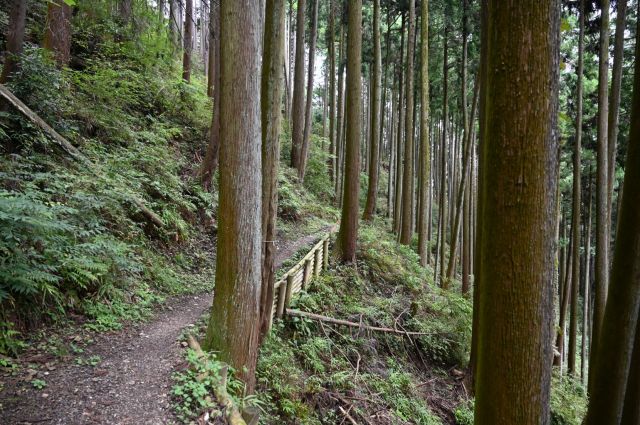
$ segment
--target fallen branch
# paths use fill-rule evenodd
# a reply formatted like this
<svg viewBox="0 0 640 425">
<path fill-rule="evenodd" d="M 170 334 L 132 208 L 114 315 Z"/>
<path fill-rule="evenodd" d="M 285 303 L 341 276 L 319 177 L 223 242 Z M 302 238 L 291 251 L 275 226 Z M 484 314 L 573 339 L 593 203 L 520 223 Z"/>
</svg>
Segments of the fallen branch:
<svg viewBox="0 0 640 425">
<path fill-rule="evenodd" d="M 79 162 L 88 168 L 99 178 L 103 177 L 99 167 L 83 154 L 68 141 L 50 126 L 38 115 L 27 106 L 19 99 L 4 85 L 0 83 L 0 94 L 5 100 L 53 139 L 54 142 L 75 160 Z M 164 227 L 164 223 L 160 217 L 144 205 L 144 202 L 135 196 L 131 196 L 129 201 L 135 205 L 140 211 L 146 217 L 158 227 Z"/>
<path fill-rule="evenodd" d="M 217 388 L 214 389 L 214 394 L 219 405 L 221 405 L 225 410 L 229 424 L 234 425 L 247 425 L 239 410 L 227 392 L 226 387 L 227 368 L 225 366 L 222 370 L 219 382 Z M 187 342 L 190 348 L 195 351 L 199 357 L 205 359 L 206 356 L 196 339 L 192 335 L 188 335 Z M 202 375 L 198 380 L 205 379 Z"/>
<path fill-rule="evenodd" d="M 414 332 L 402 331 L 391 328 L 384 327 L 370 326 L 365 324 L 348 321 L 308 312 L 292 309 L 286 309 L 286 314 L 289 315 L 299 317 L 303 317 L 322 322 L 351 327 L 364 329 L 370 331 L 394 334 L 400 336 L 418 336 L 435 335 L 434 333 L 422 332 Z"/>
</svg>

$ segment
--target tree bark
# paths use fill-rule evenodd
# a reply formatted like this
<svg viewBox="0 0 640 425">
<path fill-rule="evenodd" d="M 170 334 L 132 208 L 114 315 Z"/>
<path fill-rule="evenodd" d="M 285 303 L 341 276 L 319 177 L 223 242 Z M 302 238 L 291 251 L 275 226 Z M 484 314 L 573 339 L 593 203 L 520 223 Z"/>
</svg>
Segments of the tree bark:
<svg viewBox="0 0 640 425">
<path fill-rule="evenodd" d="M 414 77 L 415 15 L 415 0 L 409 0 L 409 7 L 406 64 L 405 92 L 406 102 L 405 123 L 404 146 L 403 186 L 402 199 L 402 218 L 400 238 L 400 243 L 406 245 L 411 244 L 414 229 L 413 224 L 414 169 L 414 131 L 413 122 L 414 96 L 413 81 Z"/>
<path fill-rule="evenodd" d="M 638 325 L 636 327 L 635 341 L 631 365 L 627 382 L 625 401 L 621 423 L 621 425 L 636 425 L 640 423 L 640 403 L 638 402 L 640 399 L 640 321 L 638 321 Z"/>
<path fill-rule="evenodd" d="M 616 152 L 618 133 L 618 126 L 620 106 L 622 75 L 622 68 L 624 52 L 624 37 L 627 7 L 627 0 L 617 0 L 617 10 L 612 77 L 610 96 L 607 134 L 608 144 L 608 156 L 607 160 L 608 170 L 608 186 L 607 191 L 608 199 L 607 203 L 608 207 L 608 221 L 611 226 L 613 209 L 612 202 L 615 180 L 616 156 Z M 609 239 L 615 239 L 615 228 L 611 227 L 611 238 Z"/>
<path fill-rule="evenodd" d="M 213 77 L 214 81 L 213 94 L 213 105 L 212 122 L 209 141 L 200 172 L 200 177 L 204 190 L 208 191 L 211 189 L 213 176 L 218 165 L 219 152 L 220 146 L 220 122 L 221 76 L 220 45 L 220 5 L 213 2 L 210 12 L 211 13 L 212 43 L 214 47 L 214 54 L 215 58 L 214 63 Z"/>
<path fill-rule="evenodd" d="M 296 38 L 295 63 L 292 116 L 292 136 L 291 159 L 291 167 L 299 169 L 300 163 L 301 152 L 304 136 L 304 69 L 304 27 L 306 0 L 297 0 Z"/>
<path fill-rule="evenodd" d="M 343 203 L 340 227 L 338 238 L 338 247 L 342 260 L 346 262 L 355 262 L 358 226 L 360 152 L 361 113 L 360 109 L 361 91 L 362 12 L 362 0 L 350 0 L 348 10 L 347 68 L 346 119 L 348 124 L 346 130 L 345 169 L 344 182 Z"/>
<path fill-rule="evenodd" d="M 66 66 L 69 62 L 70 58 L 71 36 L 71 28 L 70 21 L 72 13 L 71 7 L 61 0 L 59 3 L 53 2 L 48 3 L 47 15 L 43 45 L 45 49 L 51 51 L 58 67 Z"/>
<path fill-rule="evenodd" d="M 363 219 L 367 221 L 371 221 L 375 213 L 377 201 L 379 149 L 381 134 L 380 120 L 381 108 L 381 101 L 380 103 L 382 81 L 381 74 L 382 61 L 381 54 L 380 29 L 380 0 L 374 0 L 373 30 L 374 48 L 374 56 L 371 107 L 369 163 L 369 174 L 367 198 L 363 215 Z"/>
<path fill-rule="evenodd" d="M 481 222 L 484 229 L 480 242 L 481 286 L 479 306 L 480 322 L 476 390 L 475 425 L 533 425 L 548 424 L 550 420 L 549 402 L 551 373 L 553 309 L 552 292 L 555 215 L 557 97 L 558 89 L 560 3 L 556 0 L 505 3 L 501 0 L 487 0 L 486 15 L 488 25 L 481 85 L 486 88 L 482 119 L 487 121 L 483 126 L 483 201 Z"/>
<path fill-rule="evenodd" d="M 0 84 L 6 83 L 9 79 L 11 74 L 17 70 L 19 58 L 22 52 L 25 29 L 26 6 L 27 0 L 13 0 L 9 18 L 9 27 L 7 33 L 6 50 L 4 66 L 0 75 Z"/>
<path fill-rule="evenodd" d="M 438 231 L 440 257 L 436 260 L 439 262 L 439 283 L 446 290 L 449 284 L 445 280 L 444 264 L 447 220 L 447 135 L 448 125 L 447 121 L 448 117 L 448 74 L 449 70 L 448 63 L 448 26 L 447 17 L 445 17 L 443 41 L 444 45 L 443 74 L 443 118 L 441 138 L 440 159 L 440 190 L 438 207 L 439 219 L 439 233 Z M 434 281 L 438 281 L 438 277 L 436 274 Z"/>
<path fill-rule="evenodd" d="M 393 232 L 399 235 L 400 231 L 401 218 L 402 182 L 402 170 L 403 166 L 402 159 L 402 125 L 404 121 L 404 115 L 405 109 L 403 108 L 404 98 L 403 84 L 404 80 L 401 66 L 397 66 L 398 96 L 398 101 L 397 105 L 398 117 L 396 137 L 396 153 L 395 157 L 396 161 L 395 167 L 395 190 L 393 224 Z M 404 56 L 405 26 L 405 17 L 403 14 L 401 28 L 401 39 L 400 58 L 399 63 L 401 64 Z"/>
<path fill-rule="evenodd" d="M 191 70 L 191 60 L 193 48 L 193 34 L 194 30 L 193 17 L 193 0 L 185 0 L 184 36 L 183 57 L 183 66 L 182 79 L 188 83 L 190 82 Z"/>
<path fill-rule="evenodd" d="M 430 258 L 428 235 L 429 220 L 428 213 L 428 199 L 431 190 L 430 179 L 430 164 L 431 158 L 429 134 L 430 109 L 429 102 L 429 5 L 428 0 L 422 0 L 421 7 L 421 69 L 420 92 L 421 98 L 420 121 L 420 142 L 421 146 L 420 151 L 420 169 L 422 185 L 419 195 L 420 197 L 420 216 L 418 234 L 418 252 L 420 259 L 420 264 L 425 268 L 429 263 L 429 256 Z"/>
<path fill-rule="evenodd" d="M 625 393 L 628 381 L 634 383 L 634 377 L 629 376 L 640 309 L 640 165 L 640 97 L 640 63 L 636 60 L 628 147 L 625 174 L 624 192 L 622 201 L 618 236 L 616 240 L 611 273 L 611 284 L 595 356 L 592 354 L 590 385 L 590 402 L 585 425 L 620 425 L 625 403 Z M 640 31 L 636 35 L 636 57 L 640 57 Z M 628 407 L 637 409 L 639 398 L 631 399 Z"/>
<path fill-rule="evenodd" d="M 589 332 L 589 320 L 591 312 L 591 283 L 590 278 L 591 256 L 591 241 L 592 219 L 592 197 L 591 168 L 588 175 L 588 194 L 586 222 L 585 237 L 585 256 L 584 279 L 583 310 L 582 344 L 581 351 L 581 381 L 586 385 L 586 380 L 588 349 L 587 341 L 590 337 Z"/>
<path fill-rule="evenodd" d="M 568 360 L 568 373 L 576 377 L 577 338 L 578 320 L 578 301 L 580 281 L 580 233 L 581 191 L 581 151 L 583 96 L 583 62 L 584 40 L 584 0 L 580 0 L 578 55 L 577 78 L 576 123 L 573 159 L 573 194 L 572 217 L 572 286 Z"/>
<path fill-rule="evenodd" d="M 265 11 L 265 27 L 262 66 L 261 100 L 262 132 L 262 217 L 263 253 L 261 301 L 261 336 L 264 337 L 270 326 L 274 296 L 276 240 L 276 223 L 278 198 L 277 187 L 280 147 L 281 106 L 283 95 L 283 87 L 285 24 L 285 0 L 267 0 Z"/>
<path fill-rule="evenodd" d="M 597 360 L 598 348 L 607 298 L 609 282 L 609 234 L 611 227 L 608 222 L 608 144 L 607 140 L 608 128 L 608 73 L 609 51 L 609 0 L 602 0 L 600 38 L 599 69 L 598 98 L 597 154 L 596 201 L 596 247 L 595 270 L 595 286 L 593 316 L 593 329 L 591 345 L 591 353 L 589 390 L 592 389 L 593 368 Z"/>
<path fill-rule="evenodd" d="M 308 160 L 308 153 L 313 120 L 312 115 L 313 86 L 315 53 L 317 34 L 318 8 L 318 0 L 312 0 L 312 23 L 310 32 L 309 53 L 306 103 L 304 123 L 304 130 L 300 157 L 298 169 L 298 179 L 303 182 L 306 169 L 306 165 Z"/>
<path fill-rule="evenodd" d="M 261 277 L 262 234 L 261 227 L 261 172 L 261 143 L 260 75 L 262 30 L 259 2 L 221 1 L 221 138 L 228 142 L 221 145 L 220 166 L 219 227 L 217 245 L 216 284 L 213 305 L 205 342 L 205 348 L 219 353 L 219 358 L 235 368 L 239 378 L 246 383 L 247 392 L 251 395 L 255 386 L 255 370 L 258 351 Z"/>
<path fill-rule="evenodd" d="M 327 37 L 327 41 L 329 53 L 329 105 L 329 140 L 330 140 L 328 165 L 330 180 L 333 184 L 335 180 L 335 174 L 336 136 L 336 74 L 335 69 L 336 65 L 335 42 L 335 9 L 334 0 L 330 0 L 329 11 Z"/>
</svg>

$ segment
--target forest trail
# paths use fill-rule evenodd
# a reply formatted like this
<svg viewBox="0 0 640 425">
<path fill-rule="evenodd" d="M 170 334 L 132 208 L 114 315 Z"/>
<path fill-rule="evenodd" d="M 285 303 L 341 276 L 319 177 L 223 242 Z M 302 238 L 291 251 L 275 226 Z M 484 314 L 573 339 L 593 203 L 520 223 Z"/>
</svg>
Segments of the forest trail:
<svg viewBox="0 0 640 425">
<path fill-rule="evenodd" d="M 47 386 L 41 390 L 36 390 L 21 377 L 10 378 L 0 394 L 0 424 L 168 424 L 177 423 L 172 411 L 170 393 L 172 385 L 171 375 L 177 365 L 183 362 L 183 350 L 178 339 L 182 330 L 191 325 L 212 305 L 212 294 L 205 293 L 178 297 L 162 305 L 150 321 L 129 326 L 118 332 L 97 335 L 94 343 L 86 348 L 83 357 L 99 356 L 100 362 L 94 366 L 77 364 L 72 361 L 60 364 L 46 375 Z M 291 241 L 281 241 L 277 246 L 276 269 L 299 250 L 316 242 L 332 227 L 328 227 L 316 233 Z"/>
</svg>

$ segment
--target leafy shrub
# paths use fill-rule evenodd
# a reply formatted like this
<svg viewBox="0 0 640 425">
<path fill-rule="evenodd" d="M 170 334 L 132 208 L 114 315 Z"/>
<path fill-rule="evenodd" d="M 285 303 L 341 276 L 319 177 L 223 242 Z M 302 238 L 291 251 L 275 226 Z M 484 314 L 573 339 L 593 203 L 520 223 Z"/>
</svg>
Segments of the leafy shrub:
<svg viewBox="0 0 640 425">
<path fill-rule="evenodd" d="M 554 370 L 551 389 L 551 423 L 554 425 L 578 425 L 582 424 L 587 410 L 587 398 L 585 388 L 576 380 L 567 376 L 561 376 Z"/>
</svg>

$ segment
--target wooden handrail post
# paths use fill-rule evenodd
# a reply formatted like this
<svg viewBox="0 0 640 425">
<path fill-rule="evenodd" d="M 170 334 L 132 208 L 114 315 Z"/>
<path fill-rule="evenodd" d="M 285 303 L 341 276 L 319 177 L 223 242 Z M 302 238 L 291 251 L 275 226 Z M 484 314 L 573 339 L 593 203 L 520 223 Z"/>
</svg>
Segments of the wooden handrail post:
<svg viewBox="0 0 640 425">
<path fill-rule="evenodd" d="M 304 290 L 306 289 L 311 276 L 311 258 L 307 258 L 305 261 L 304 266 L 303 276 L 302 285 L 302 289 Z"/>
<path fill-rule="evenodd" d="M 284 305 L 285 309 L 290 305 L 291 299 L 292 298 L 293 282 L 294 277 L 293 274 L 288 274 L 286 280 L 286 292 L 284 300 Z M 285 312 L 286 314 L 286 310 L 283 310 L 283 316 Z"/>
<path fill-rule="evenodd" d="M 276 318 L 280 319 L 283 317 L 285 306 L 285 300 L 287 293 L 288 281 L 288 277 L 287 280 L 282 281 L 278 289 L 278 299 L 276 311 Z"/>
<path fill-rule="evenodd" d="M 323 245 L 323 269 L 326 270 L 328 269 L 329 255 L 329 237 L 328 237 L 324 240 Z"/>
<path fill-rule="evenodd" d="M 318 247 L 315 252 L 314 255 L 314 277 L 318 277 L 320 275 L 321 269 L 321 256 L 322 252 L 321 247 Z"/>
</svg>

